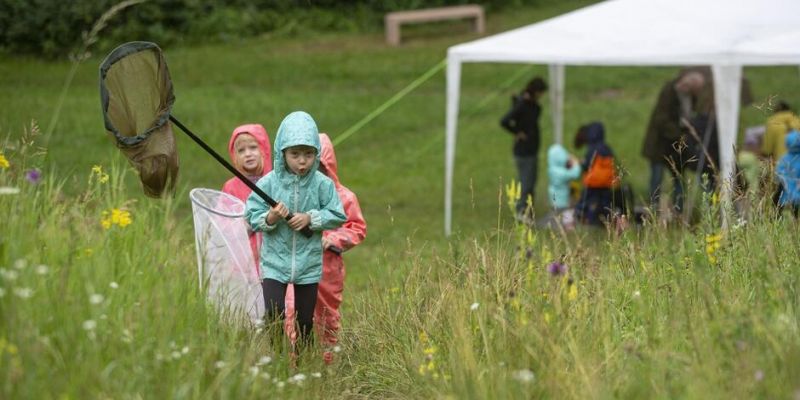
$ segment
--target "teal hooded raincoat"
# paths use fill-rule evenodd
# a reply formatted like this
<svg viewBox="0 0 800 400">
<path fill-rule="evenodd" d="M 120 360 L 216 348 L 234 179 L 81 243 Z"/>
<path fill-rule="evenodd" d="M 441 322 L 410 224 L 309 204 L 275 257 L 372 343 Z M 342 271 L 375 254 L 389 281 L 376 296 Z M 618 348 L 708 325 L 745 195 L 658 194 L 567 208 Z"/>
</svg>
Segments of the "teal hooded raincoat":
<svg viewBox="0 0 800 400">
<path fill-rule="evenodd" d="M 261 279 L 271 279 L 284 283 L 311 284 L 319 282 L 322 271 L 322 231 L 336 228 L 343 224 L 346 220 L 342 204 L 338 196 L 333 181 L 318 171 L 321 147 L 316 123 L 310 115 L 301 111 L 290 113 L 283 121 L 278 130 L 273 149 L 273 170 L 257 182 L 258 187 L 278 202 L 283 202 L 292 213 L 306 213 L 310 215 L 313 235 L 309 238 L 289 227 L 285 220 L 281 220 L 274 225 L 268 225 L 265 220 L 271 207 L 260 197 L 253 192 L 247 199 L 245 217 L 254 231 L 264 232 L 260 255 Z M 316 159 L 310 171 L 304 176 L 295 175 L 287 167 L 283 152 L 288 147 L 303 145 L 314 147 L 317 151 Z"/>
</svg>

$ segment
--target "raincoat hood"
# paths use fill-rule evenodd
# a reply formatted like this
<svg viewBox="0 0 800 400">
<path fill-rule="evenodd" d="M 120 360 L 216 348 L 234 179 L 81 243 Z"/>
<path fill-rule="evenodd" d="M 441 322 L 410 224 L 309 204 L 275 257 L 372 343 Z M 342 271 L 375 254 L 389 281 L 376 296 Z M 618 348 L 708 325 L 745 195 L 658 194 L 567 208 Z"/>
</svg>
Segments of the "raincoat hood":
<svg viewBox="0 0 800 400">
<path fill-rule="evenodd" d="M 786 136 L 785 141 L 787 149 L 787 152 L 796 155 L 800 155 L 800 133 L 796 130 L 791 130 Z"/>
<path fill-rule="evenodd" d="M 548 166 L 552 167 L 561 166 L 565 165 L 569 158 L 568 152 L 566 150 L 562 145 L 558 144 L 552 144 L 548 150 L 547 157 Z"/>
<path fill-rule="evenodd" d="M 321 148 L 318 129 L 316 124 L 312 117 L 307 113 L 302 111 L 295 111 L 285 117 L 279 127 L 275 141 L 273 160 L 273 171 L 282 181 L 289 182 L 294 181 L 296 176 L 287 168 L 283 151 L 290 147 L 303 145 L 312 147 L 316 149 L 316 154 L 315 161 L 309 172 L 305 175 L 297 178 L 300 182 L 305 182 L 315 175 L 319 167 Z"/>
<path fill-rule="evenodd" d="M 272 170 L 272 161 L 271 148 L 268 135 L 266 129 L 260 124 L 247 124 L 236 127 L 234 130 L 229 141 L 228 149 L 231 160 L 236 160 L 236 155 L 234 147 L 234 144 L 237 138 L 242 134 L 249 134 L 254 137 L 258 144 L 262 157 L 262 170 L 259 176 L 262 176 Z"/>
<path fill-rule="evenodd" d="M 602 123 L 598 122 L 593 122 L 588 125 L 586 129 L 586 133 L 587 143 L 590 145 L 599 143 L 604 141 L 604 127 Z"/>
<path fill-rule="evenodd" d="M 332 142 L 326 133 L 320 133 L 319 137 L 321 145 L 321 150 L 320 161 L 326 171 L 326 175 L 333 181 L 337 188 L 341 185 L 337 173 L 338 166 Z"/>
</svg>

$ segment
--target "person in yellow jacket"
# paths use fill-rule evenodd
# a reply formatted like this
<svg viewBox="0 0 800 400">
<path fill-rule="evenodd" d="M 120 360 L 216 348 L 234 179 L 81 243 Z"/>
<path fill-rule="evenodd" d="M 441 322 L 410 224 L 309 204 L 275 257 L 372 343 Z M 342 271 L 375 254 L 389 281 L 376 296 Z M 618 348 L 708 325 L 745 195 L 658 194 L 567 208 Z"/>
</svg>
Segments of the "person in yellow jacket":
<svg viewBox="0 0 800 400">
<path fill-rule="evenodd" d="M 794 113 L 786 102 L 780 101 L 776 106 L 774 114 L 767 119 L 766 126 L 766 131 L 761 149 L 762 153 L 765 157 L 771 158 L 773 166 L 788 150 L 785 143 L 786 135 L 793 129 L 800 129 L 800 118 Z"/>
</svg>

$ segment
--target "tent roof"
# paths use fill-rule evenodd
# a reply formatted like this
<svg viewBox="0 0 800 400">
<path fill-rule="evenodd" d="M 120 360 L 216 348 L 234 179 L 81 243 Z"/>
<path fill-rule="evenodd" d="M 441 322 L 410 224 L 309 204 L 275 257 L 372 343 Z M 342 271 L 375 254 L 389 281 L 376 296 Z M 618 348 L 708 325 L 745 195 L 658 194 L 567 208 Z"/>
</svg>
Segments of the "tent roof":
<svg viewBox="0 0 800 400">
<path fill-rule="evenodd" d="M 800 52 L 796 48 L 800 42 L 800 24 L 796 21 L 800 11 L 800 0 L 610 0 L 534 24 L 449 48 L 447 58 L 464 62 L 507 62 L 580 65 L 689 65 L 693 64 L 740 65 L 759 65 L 800 64 Z"/>
</svg>

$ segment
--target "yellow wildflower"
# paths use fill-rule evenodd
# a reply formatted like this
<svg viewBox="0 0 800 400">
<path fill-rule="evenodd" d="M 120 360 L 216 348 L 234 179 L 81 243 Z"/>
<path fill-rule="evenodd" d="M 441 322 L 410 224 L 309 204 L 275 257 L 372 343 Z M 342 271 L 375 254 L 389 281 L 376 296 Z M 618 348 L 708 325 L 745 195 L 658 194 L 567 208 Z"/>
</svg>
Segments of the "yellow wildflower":
<svg viewBox="0 0 800 400">
<path fill-rule="evenodd" d="M 549 312 L 545 312 L 543 316 L 545 323 L 547 323 L 549 324 L 551 320 L 551 314 Z"/>
<path fill-rule="evenodd" d="M 102 174 L 102 167 L 99 165 L 94 165 L 92 168 L 92 173 L 98 175 Z"/>
<path fill-rule="evenodd" d="M 705 239 L 706 245 L 705 249 L 708 259 L 710 263 L 715 264 L 717 260 L 715 253 L 721 246 L 721 241 L 723 237 L 722 234 L 717 234 L 713 235 L 706 235 Z"/>
<path fill-rule="evenodd" d="M 429 356 L 435 354 L 437 350 L 435 346 L 430 346 L 426 348 L 423 351 L 424 354 Z"/>
<path fill-rule="evenodd" d="M 577 285 L 573 283 L 573 284 L 569 286 L 568 297 L 569 301 L 575 301 L 577 298 L 578 294 Z"/>
<path fill-rule="evenodd" d="M 112 225 L 117 225 L 121 228 L 124 228 L 132 223 L 132 219 L 129 211 L 116 208 L 108 210 L 102 212 L 102 216 L 101 223 L 104 229 L 110 229 Z"/>
<path fill-rule="evenodd" d="M 96 176 L 98 180 L 99 183 L 102 184 L 107 183 L 109 179 L 109 175 L 103 171 L 102 167 L 99 165 L 94 165 L 92 168 L 91 173 L 89 179 L 90 184 L 95 176 Z"/>
<path fill-rule="evenodd" d="M 6 169 L 10 167 L 10 163 L 9 162 L 6 158 L 3 153 L 0 153 L 0 168 L 5 169 Z"/>
</svg>

